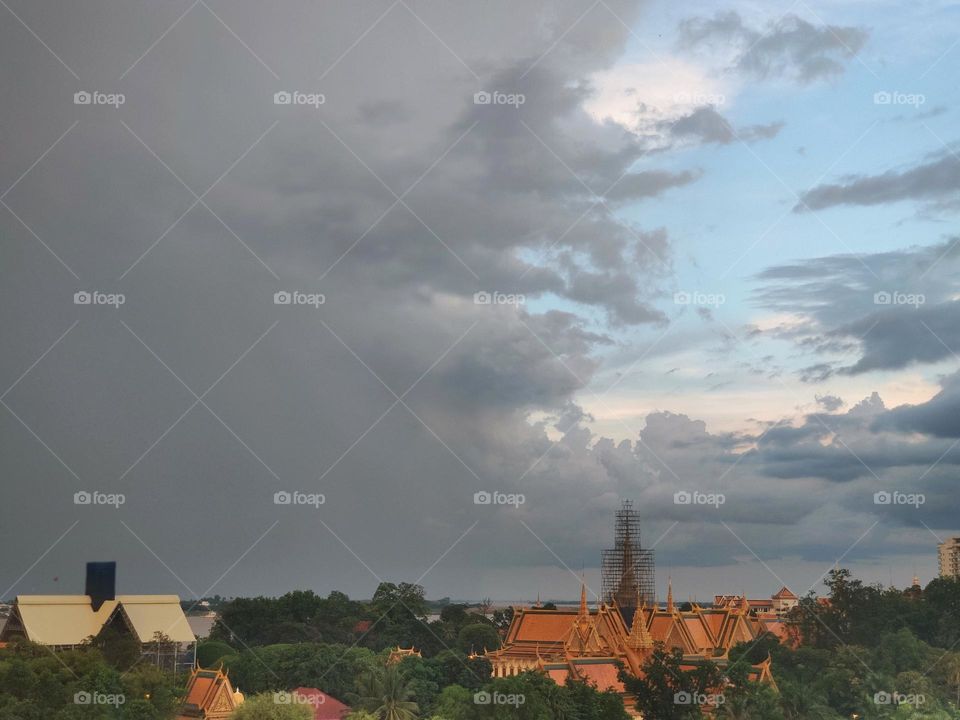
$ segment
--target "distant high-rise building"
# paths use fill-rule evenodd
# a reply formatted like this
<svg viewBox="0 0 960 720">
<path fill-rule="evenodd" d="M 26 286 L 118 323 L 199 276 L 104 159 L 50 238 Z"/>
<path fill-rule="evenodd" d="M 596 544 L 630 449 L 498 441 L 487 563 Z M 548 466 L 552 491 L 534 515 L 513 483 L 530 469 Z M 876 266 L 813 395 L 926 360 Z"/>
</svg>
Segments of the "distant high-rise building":
<svg viewBox="0 0 960 720">
<path fill-rule="evenodd" d="M 939 559 L 939 571 L 941 577 L 960 577 L 960 537 L 953 537 L 943 542 L 938 545 Z"/>
<path fill-rule="evenodd" d="M 655 601 L 654 554 L 652 550 L 643 549 L 641 543 L 639 513 L 633 509 L 632 501 L 624 500 L 616 515 L 614 548 L 602 551 L 602 600 L 607 603 L 616 604 L 627 623 L 632 621 L 634 611 L 639 604 L 653 605 Z"/>
</svg>

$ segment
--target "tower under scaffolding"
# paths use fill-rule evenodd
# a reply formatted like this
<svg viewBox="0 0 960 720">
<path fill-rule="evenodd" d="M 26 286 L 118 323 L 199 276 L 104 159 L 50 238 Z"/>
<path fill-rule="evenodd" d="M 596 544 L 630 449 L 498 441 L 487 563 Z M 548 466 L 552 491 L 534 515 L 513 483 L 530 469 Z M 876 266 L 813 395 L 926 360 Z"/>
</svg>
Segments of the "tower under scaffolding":
<svg viewBox="0 0 960 720">
<path fill-rule="evenodd" d="M 621 507 L 616 513 L 615 536 L 614 548 L 602 551 L 602 598 L 604 602 L 616 604 L 628 625 L 632 620 L 638 601 L 652 606 L 655 601 L 655 570 L 653 550 L 642 549 L 639 513 L 633 509 L 632 500 L 624 500 Z"/>
</svg>

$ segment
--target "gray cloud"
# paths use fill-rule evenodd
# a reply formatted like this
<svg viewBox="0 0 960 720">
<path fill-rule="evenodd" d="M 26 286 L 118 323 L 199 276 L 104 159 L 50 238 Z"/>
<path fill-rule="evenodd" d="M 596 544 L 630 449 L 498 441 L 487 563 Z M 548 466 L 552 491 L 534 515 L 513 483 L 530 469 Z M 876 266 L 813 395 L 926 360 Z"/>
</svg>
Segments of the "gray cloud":
<svg viewBox="0 0 960 720">
<path fill-rule="evenodd" d="M 943 380 L 941 391 L 927 402 L 914 405 L 906 405 L 895 408 L 877 422 L 877 428 L 883 430 L 898 430 L 902 432 L 922 433 L 938 437 L 953 438 L 960 438 L 960 374 L 954 373 Z"/>
<path fill-rule="evenodd" d="M 828 412 L 832 412 L 842 407 L 845 403 L 840 397 L 833 395 L 825 394 L 827 395 L 818 395 L 815 396 L 816 402 Z"/>
<path fill-rule="evenodd" d="M 808 382 L 822 381 L 837 373 L 855 375 L 875 370 L 889 370 L 951 358 L 960 346 L 960 336 L 957 331 L 960 305 L 954 298 L 960 289 L 957 279 L 957 265 L 960 255 L 957 239 L 952 237 L 933 245 L 865 255 L 836 255 L 771 266 L 756 276 L 761 284 L 753 300 L 761 307 L 788 314 L 794 319 L 764 331 L 767 335 L 788 340 L 817 359 L 801 371 L 801 378 Z"/>
<path fill-rule="evenodd" d="M 940 156 L 917 165 L 907 170 L 891 170 L 881 174 L 850 177 L 839 183 L 818 185 L 805 193 L 795 208 L 795 213 L 843 205 L 868 206 L 892 203 L 907 200 L 918 200 L 946 207 L 955 206 L 960 188 L 960 161 L 953 153 L 945 153 Z"/>
<path fill-rule="evenodd" d="M 693 49 L 704 46 L 735 48 L 732 65 L 735 70 L 757 78 L 785 77 L 802 84 L 842 74 L 847 63 L 858 54 L 868 40 L 868 32 L 862 28 L 828 25 L 816 26 L 793 14 L 788 14 L 760 29 L 748 27 L 736 11 L 715 14 L 712 18 L 697 17 L 684 20 L 679 24 L 679 43 L 682 48 Z"/>
<path fill-rule="evenodd" d="M 189 7 L 157 6 L 146 16 L 59 8 L 55 23 L 40 4 L 22 8 L 22 17 L 83 79 L 78 82 L 20 25 L 5 23 L 0 31 L 5 64 L 32 69 L 12 77 L 1 119 L 4 135 L 25 138 L 0 157 L 0 180 L 6 190 L 67 129 L 76 124 L 4 199 L 70 269 L 63 267 L 11 213 L 2 210 L 3 321 L 7 350 L 0 359 L 6 390 L 72 325 L 77 325 L 5 395 L 0 421 L 4 473 L 22 479 L 20 504 L 5 503 L 0 522 L 23 542 L 24 554 L 0 564 L 11 581 L 77 519 L 73 534 L 13 591 L 50 591 L 86 559 L 118 557 L 122 589 L 201 592 L 270 529 L 214 592 L 275 593 L 297 586 L 364 594 L 376 583 L 352 552 L 382 577 L 415 579 L 477 520 L 479 524 L 425 583 L 448 591 L 497 593 L 496 580 L 481 588 L 473 560 L 484 546 L 506 566 L 556 562 L 533 547 L 517 516 L 541 522 L 550 542 L 591 563 L 610 509 L 637 485 L 614 477 L 584 444 L 591 439 L 570 399 L 592 379 L 610 327 L 666 322 L 653 303 L 670 271 L 671 242 L 666 229 L 626 225 L 595 197 L 613 185 L 608 201 L 620 207 L 691 184 L 699 171 L 631 170 L 645 150 L 637 138 L 594 122 L 581 107 L 588 77 L 620 56 L 630 32 L 603 8 L 584 16 L 580 3 L 560 0 L 535 7 L 506 3 L 472 7 L 361 3 L 349 7 L 210 3 L 193 7 L 132 69 L 133 62 Z M 478 489 L 525 492 L 531 505 L 513 516 L 471 502 Z M 316 512 L 274 506 L 273 493 L 282 489 L 324 493 L 328 502 Z M 76 507 L 71 500 L 78 489 L 123 492 L 128 500 L 121 510 Z M 72 305 L 79 288 L 126 294 L 121 309 Z M 126 94 L 120 109 L 72 104 L 79 88 Z M 320 308 L 274 305 L 277 290 L 324 293 Z M 560 541 L 554 518 L 575 515 L 596 498 L 579 535 Z M 273 104 L 280 90 L 324 93 L 320 107 Z M 524 95 L 521 106 L 474 104 L 481 89 Z M 528 306 L 474 303 L 478 291 L 526 295 Z M 632 23 L 640 3 L 612 0 L 609 9 Z M 570 310 L 532 309 L 543 296 L 559 297 Z M 164 569 L 120 520 L 174 569 L 189 589 Z M 569 497 L 551 511 L 553 484 L 565 487 Z M 305 548 L 321 549 L 300 563 L 282 562 Z"/>
<path fill-rule="evenodd" d="M 784 126 L 784 122 L 775 122 L 764 125 L 756 125 L 738 129 L 734 129 L 728 121 L 712 107 L 703 106 L 676 121 L 662 123 L 660 127 L 679 140 L 693 137 L 704 143 L 728 144 L 739 140 L 747 142 L 775 137 Z"/>
</svg>

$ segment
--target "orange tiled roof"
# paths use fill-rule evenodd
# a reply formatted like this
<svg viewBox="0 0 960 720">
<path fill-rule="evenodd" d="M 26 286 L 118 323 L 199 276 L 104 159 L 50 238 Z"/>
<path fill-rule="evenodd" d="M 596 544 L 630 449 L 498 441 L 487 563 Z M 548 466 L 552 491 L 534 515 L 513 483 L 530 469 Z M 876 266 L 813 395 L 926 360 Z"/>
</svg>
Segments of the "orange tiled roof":
<svg viewBox="0 0 960 720">
<path fill-rule="evenodd" d="M 695 646 L 698 650 L 707 649 L 713 646 L 713 640 L 700 617 L 694 616 L 684 616 L 682 620 L 693 641 Z"/>
<path fill-rule="evenodd" d="M 786 587 L 784 585 L 774 596 L 773 594 L 773 599 L 798 599 L 796 595 Z"/>
<path fill-rule="evenodd" d="M 519 625 L 515 634 L 511 639 L 512 641 L 549 642 L 562 642 L 570 631 L 578 615 L 574 612 L 527 611 L 522 613 Z"/>
<path fill-rule="evenodd" d="M 243 700 L 242 694 L 234 691 L 226 674 L 220 670 L 211 670 L 195 669 L 188 683 L 186 696 L 183 701 L 177 720 L 196 718 L 226 718 Z"/>
<path fill-rule="evenodd" d="M 594 662 L 580 662 L 574 661 L 573 665 L 577 674 L 580 678 L 593 685 L 600 691 L 613 690 L 619 693 L 624 693 L 625 689 L 618 676 L 619 671 L 614 661 Z"/>
</svg>

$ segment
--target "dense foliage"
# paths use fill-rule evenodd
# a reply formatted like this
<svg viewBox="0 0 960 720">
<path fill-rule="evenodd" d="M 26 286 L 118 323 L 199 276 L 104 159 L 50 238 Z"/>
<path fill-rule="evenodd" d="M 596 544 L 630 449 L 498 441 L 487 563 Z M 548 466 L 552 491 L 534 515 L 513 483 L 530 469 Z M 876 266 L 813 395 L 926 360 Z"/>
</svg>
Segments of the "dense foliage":
<svg viewBox="0 0 960 720">
<path fill-rule="evenodd" d="M 79 649 L 54 653 L 48 648 L 30 643 L 17 643 L 0 650 L 0 720 L 55 720 L 94 719 L 165 720 L 173 716 L 183 690 L 184 674 L 178 678 L 147 663 L 117 665 L 110 662 L 102 650 L 92 645 Z"/>
<path fill-rule="evenodd" d="M 240 641 L 248 647 L 295 643 L 315 643 L 355 645 L 376 651 L 397 646 L 418 648 L 427 657 L 452 649 L 481 652 L 499 647 L 497 625 L 481 613 L 470 612 L 467 606 L 448 604 L 442 608 L 439 620 L 428 621 L 429 603 L 425 600 L 423 586 L 407 583 L 380 583 L 370 602 L 352 600 L 343 593 L 333 592 L 324 598 L 310 591 L 295 591 L 278 598 L 238 598 L 223 604 L 219 619 L 211 631 L 211 639 L 225 642 L 236 647 Z"/>
</svg>

